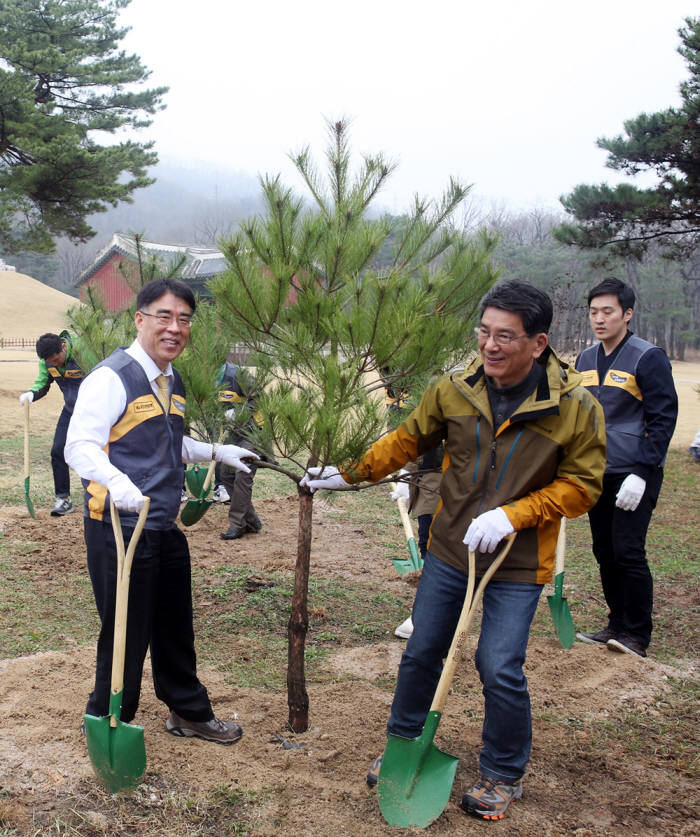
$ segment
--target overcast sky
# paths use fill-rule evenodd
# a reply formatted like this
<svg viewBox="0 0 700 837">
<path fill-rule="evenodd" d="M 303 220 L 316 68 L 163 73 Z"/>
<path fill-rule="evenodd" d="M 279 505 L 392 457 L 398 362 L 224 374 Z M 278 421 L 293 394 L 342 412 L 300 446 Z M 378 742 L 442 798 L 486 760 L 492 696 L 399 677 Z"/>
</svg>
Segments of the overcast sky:
<svg viewBox="0 0 700 837">
<path fill-rule="evenodd" d="M 620 134 L 625 119 L 680 103 L 678 84 L 687 77 L 686 65 L 676 51 L 683 18 L 697 12 L 697 3 L 684 0 L 493 0 L 489 3 L 466 0 L 355 0 L 349 4 L 325 0 L 254 0 L 133 0 L 119 20 L 133 28 L 123 46 L 139 55 L 152 74 L 148 85 L 168 85 L 167 107 L 138 138 L 155 140 L 160 156 L 207 161 L 223 168 L 253 173 L 282 173 L 284 181 L 297 186 L 287 153 L 309 143 L 318 161 L 323 162 L 326 118 L 352 118 L 352 146 L 357 154 L 383 152 L 400 163 L 381 199 L 392 212 L 404 210 L 414 193 L 437 198 L 452 175 L 472 184 L 479 199 L 518 208 L 558 206 L 558 197 L 580 182 L 619 182 L 619 175 L 605 167 L 605 154 L 595 146 L 596 137 Z"/>
</svg>

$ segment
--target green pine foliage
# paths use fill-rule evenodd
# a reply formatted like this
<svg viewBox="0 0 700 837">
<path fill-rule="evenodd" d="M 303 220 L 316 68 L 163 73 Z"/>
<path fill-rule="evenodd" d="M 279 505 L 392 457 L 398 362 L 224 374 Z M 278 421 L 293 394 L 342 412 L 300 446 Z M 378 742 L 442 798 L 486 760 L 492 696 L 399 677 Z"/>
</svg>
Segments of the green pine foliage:
<svg viewBox="0 0 700 837">
<path fill-rule="evenodd" d="M 700 132 L 698 128 L 700 117 L 700 17 L 688 17 L 679 31 L 681 45 L 678 50 L 687 62 L 690 77 L 680 85 L 682 106 L 650 114 L 642 114 L 624 123 L 625 133 L 611 139 L 601 138 L 596 144 L 609 153 L 607 166 L 631 177 L 644 172 L 652 173 L 659 181 L 654 187 L 642 188 L 626 183 L 613 187 L 606 185 L 579 185 L 568 195 L 561 199 L 564 207 L 574 220 L 559 227 L 555 234 L 560 241 L 586 248 L 604 248 L 614 254 L 640 256 L 653 240 L 662 243 L 668 256 L 682 258 L 697 248 L 700 238 Z"/>
<path fill-rule="evenodd" d="M 65 236 L 75 242 L 84 242 L 95 233 L 85 218 L 131 198 L 133 191 L 153 183 L 146 170 L 158 161 L 151 144 L 128 141 L 100 145 L 97 138 L 114 135 L 119 129 L 149 126 L 151 116 L 163 107 L 162 100 L 167 88 L 137 89 L 150 75 L 137 56 L 120 51 L 120 43 L 129 29 L 117 26 L 117 15 L 131 0 L 4 0 L 0 5 L 0 245 L 5 252 L 24 250 L 52 251 L 54 237 Z"/>
<path fill-rule="evenodd" d="M 231 335 L 251 348 L 262 384 L 259 405 L 269 437 L 282 458 L 289 460 L 289 475 L 297 481 L 308 464 L 340 464 L 356 459 L 387 428 L 383 399 L 384 385 L 415 389 L 433 373 L 459 362 L 474 347 L 469 328 L 483 292 L 496 280 L 489 261 L 495 240 L 484 235 L 472 241 L 449 225 L 450 220 L 470 190 L 453 179 L 439 202 L 416 199 L 410 214 L 401 220 L 371 220 L 366 212 L 395 167 L 381 155 L 366 156 L 356 170 L 352 168 L 347 122 L 328 123 L 330 140 L 327 153 L 328 169 L 325 181 L 314 164 L 308 148 L 291 157 L 311 196 L 310 207 L 277 177 L 261 179 L 267 212 L 241 224 L 240 231 L 223 247 L 230 268 L 209 284 L 222 320 Z M 376 268 L 377 255 L 391 238 L 392 255 Z"/>
</svg>

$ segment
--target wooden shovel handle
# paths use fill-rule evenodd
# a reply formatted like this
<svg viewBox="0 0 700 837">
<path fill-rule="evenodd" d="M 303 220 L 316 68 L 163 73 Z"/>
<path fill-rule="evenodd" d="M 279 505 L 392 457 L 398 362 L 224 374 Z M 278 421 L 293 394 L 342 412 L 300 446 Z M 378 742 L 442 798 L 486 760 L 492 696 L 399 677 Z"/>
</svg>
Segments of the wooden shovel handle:
<svg viewBox="0 0 700 837">
<path fill-rule="evenodd" d="M 554 576 L 558 575 L 565 570 L 566 534 L 566 518 L 562 517 L 556 547 Z"/>
<path fill-rule="evenodd" d="M 117 557 L 117 574 L 113 654 L 111 677 L 111 693 L 115 695 L 122 691 L 124 671 L 127 616 L 130 572 L 136 547 L 147 518 L 150 502 L 150 498 L 146 496 L 130 540 L 128 548 L 125 553 L 123 535 L 118 512 L 110 495 L 110 513 L 116 545 Z M 115 727 L 117 720 L 113 714 L 111 724 Z"/>
<path fill-rule="evenodd" d="M 463 606 L 455 632 L 429 712 L 442 712 L 453 679 L 456 666 L 459 661 L 470 627 L 486 586 L 507 555 L 517 534 L 513 533 L 508 536 L 504 545 L 483 576 L 477 589 L 472 598 L 471 593 L 474 587 L 475 579 L 475 555 L 470 550 L 469 557 L 469 573 L 467 589 Z"/>
<path fill-rule="evenodd" d="M 30 461 L 29 438 L 29 415 L 30 403 L 27 399 L 24 403 L 24 478 L 27 479 L 30 475 Z"/>
<path fill-rule="evenodd" d="M 396 500 L 399 511 L 406 538 L 408 540 L 412 538 L 415 538 L 411 521 L 407 509 L 406 503 L 404 497 L 399 496 Z M 393 481 L 390 485 L 392 493 L 397 490 L 397 484 Z"/>
<path fill-rule="evenodd" d="M 212 477 L 214 473 L 217 462 L 213 459 L 209 464 L 204 482 L 202 488 L 200 499 L 204 498 L 210 485 Z"/>
</svg>

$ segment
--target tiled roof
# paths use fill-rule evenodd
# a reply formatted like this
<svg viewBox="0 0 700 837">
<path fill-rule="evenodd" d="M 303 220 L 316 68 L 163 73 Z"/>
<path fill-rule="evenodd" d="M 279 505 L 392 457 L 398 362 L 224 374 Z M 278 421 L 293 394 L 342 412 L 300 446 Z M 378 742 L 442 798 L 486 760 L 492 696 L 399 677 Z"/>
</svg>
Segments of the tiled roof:
<svg viewBox="0 0 700 837">
<path fill-rule="evenodd" d="M 227 265 L 222 253 L 217 249 L 191 245 L 180 245 L 152 242 L 141 240 L 141 250 L 150 255 L 155 255 L 166 261 L 184 254 L 187 260 L 182 272 L 182 279 L 201 279 L 221 273 Z M 97 254 L 91 265 L 80 274 L 76 282 L 76 286 L 84 283 L 116 253 L 132 260 L 137 255 L 133 238 L 116 232 L 110 243 Z"/>
</svg>

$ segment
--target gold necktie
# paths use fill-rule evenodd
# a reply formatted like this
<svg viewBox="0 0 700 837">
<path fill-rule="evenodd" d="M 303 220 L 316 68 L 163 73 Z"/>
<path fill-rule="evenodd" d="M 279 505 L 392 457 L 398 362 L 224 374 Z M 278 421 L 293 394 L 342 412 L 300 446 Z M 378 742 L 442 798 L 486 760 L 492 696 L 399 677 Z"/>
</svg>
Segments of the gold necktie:
<svg viewBox="0 0 700 837">
<path fill-rule="evenodd" d="M 170 407 L 170 398 L 168 377 L 162 374 L 155 379 L 158 386 L 158 398 L 163 408 L 167 417 L 169 415 Z"/>
</svg>

